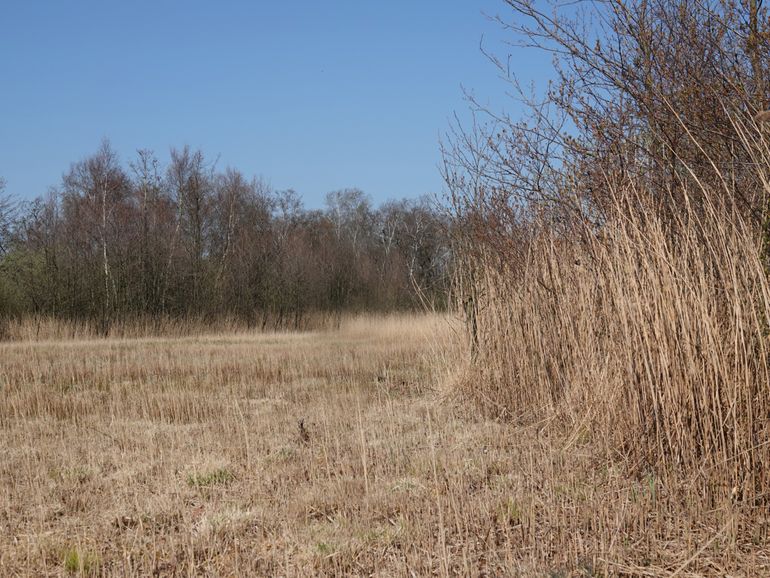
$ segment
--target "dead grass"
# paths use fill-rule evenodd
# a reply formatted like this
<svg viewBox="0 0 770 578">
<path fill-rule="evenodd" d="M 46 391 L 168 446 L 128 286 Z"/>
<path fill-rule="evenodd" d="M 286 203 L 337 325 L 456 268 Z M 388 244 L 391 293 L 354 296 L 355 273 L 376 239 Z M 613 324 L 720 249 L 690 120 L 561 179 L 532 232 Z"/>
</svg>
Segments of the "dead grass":
<svg viewBox="0 0 770 578">
<path fill-rule="evenodd" d="M 182 318 L 162 315 L 146 315 L 126 316 L 106 322 L 102 320 L 70 320 L 44 315 L 36 315 L 0 320 L 0 341 L 40 341 L 77 340 L 103 338 L 120 339 L 138 339 L 150 336 L 172 338 L 204 336 L 210 334 L 300 331 L 315 331 L 335 329 L 350 315 L 336 312 L 308 312 L 303 314 L 287 316 L 268 313 L 257 316 L 249 322 L 237 317 L 223 317 L 212 320 L 201 317 L 190 316 Z"/>
<path fill-rule="evenodd" d="M 653 476 L 628 478 L 623 460 L 603 453 L 604 446 L 587 437 L 565 444 L 565 435 L 551 421 L 520 426 L 477 417 L 476 412 L 444 395 L 446 381 L 468 357 L 454 338 L 453 322 L 441 317 L 370 317 L 346 320 L 338 331 L 287 334 L 213 334 L 192 338 L 29 341 L 0 344 L 0 576 L 124 575 L 129 576 L 359 575 L 390 576 L 442 575 L 535 576 L 667 575 L 705 548 L 679 575 L 758 575 L 767 572 L 767 524 L 743 525 L 739 507 L 693 517 L 694 505 L 675 501 L 665 483 Z"/>
<path fill-rule="evenodd" d="M 568 460 L 585 451 L 602 474 L 597 478 L 584 471 L 576 480 L 578 484 L 592 478 L 592 491 L 607 492 L 601 497 L 593 493 L 585 498 L 597 509 L 589 531 L 600 533 L 616 525 L 608 540 L 583 551 L 596 553 L 606 572 L 647 575 L 770 575 L 767 565 L 770 444 L 770 351 L 768 345 L 770 294 L 763 233 L 709 187 L 682 192 L 687 201 L 670 213 L 659 209 L 660 198 L 639 183 L 625 183 L 622 190 L 607 182 L 608 211 L 600 226 L 587 221 L 559 230 L 547 224 L 533 225 L 527 242 L 509 251 L 481 241 L 460 268 L 460 281 L 476 348 L 475 360 L 461 383 L 463 392 L 487 416 L 546 432 Z M 601 503 L 602 499 L 624 504 L 622 511 Z M 563 485 L 563 475 L 555 471 L 551 483 Z"/>
</svg>

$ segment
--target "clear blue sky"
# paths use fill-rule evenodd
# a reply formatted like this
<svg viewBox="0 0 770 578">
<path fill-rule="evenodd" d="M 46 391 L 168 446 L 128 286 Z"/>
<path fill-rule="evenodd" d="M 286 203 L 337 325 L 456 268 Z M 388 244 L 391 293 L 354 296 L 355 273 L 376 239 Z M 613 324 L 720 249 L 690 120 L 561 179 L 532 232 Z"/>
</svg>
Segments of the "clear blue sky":
<svg viewBox="0 0 770 578">
<path fill-rule="evenodd" d="M 376 201 L 441 191 L 438 144 L 454 112 L 465 111 L 461 86 L 495 99 L 506 88 L 479 49 L 480 39 L 503 55 L 511 50 L 502 45 L 500 29 L 483 14 L 507 14 L 503 0 L 463 0 L 217 1 L 18 0 L 0 5 L 0 175 L 6 178 L 9 192 L 29 199 L 56 185 L 71 163 L 95 151 L 103 137 L 109 138 L 124 162 L 139 148 L 151 148 L 165 162 L 170 146 L 199 148 L 222 169 L 232 165 L 248 175 L 262 175 L 276 188 L 295 188 L 309 206 L 320 206 L 328 190 L 359 186 Z M 523 78 L 542 78 L 547 60 L 513 54 L 513 66 Z"/>
</svg>

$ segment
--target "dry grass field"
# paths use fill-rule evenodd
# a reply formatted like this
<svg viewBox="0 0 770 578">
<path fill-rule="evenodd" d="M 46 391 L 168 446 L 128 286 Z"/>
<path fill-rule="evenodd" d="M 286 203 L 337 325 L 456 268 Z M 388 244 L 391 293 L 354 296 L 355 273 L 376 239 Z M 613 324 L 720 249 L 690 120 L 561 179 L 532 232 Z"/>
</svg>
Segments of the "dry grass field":
<svg viewBox="0 0 770 578">
<path fill-rule="evenodd" d="M 553 421 L 523 427 L 480 418 L 477 412 L 449 393 L 466 357 L 450 320 L 439 316 L 348 319 L 336 330 L 299 333 L 237 333 L 174 338 L 31 340 L 0 343 L 0 572 L 1 576 L 285 576 L 340 575 L 383 576 L 464 575 L 582 576 L 759 575 L 767 571 L 767 525 L 742 525 L 739 511 L 701 512 L 696 503 L 679 502 L 655 476 L 629 477 L 622 461 L 601 453 L 590 439 L 566 439 Z"/>
</svg>

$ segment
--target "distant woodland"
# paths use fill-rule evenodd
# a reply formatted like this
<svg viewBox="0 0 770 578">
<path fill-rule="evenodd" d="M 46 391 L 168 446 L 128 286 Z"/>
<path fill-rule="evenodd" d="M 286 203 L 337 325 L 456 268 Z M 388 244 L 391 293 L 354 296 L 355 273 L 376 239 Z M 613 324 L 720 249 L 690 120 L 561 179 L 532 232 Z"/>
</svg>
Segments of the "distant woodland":
<svg viewBox="0 0 770 578">
<path fill-rule="evenodd" d="M 7 318 L 33 314 L 96 322 L 107 327 L 112 320 L 143 316 L 190 317 L 205 319 L 232 317 L 249 324 L 292 327 L 310 312 L 376 311 L 445 306 L 450 262 L 447 221 L 429 199 L 389 201 L 375 207 L 362 190 L 348 189 L 328 193 L 324 210 L 308 210 L 294 190 L 274 190 L 262 179 L 248 178 L 236 169 L 219 170 L 199 151 L 172 148 L 168 166 L 163 166 L 152 152 L 143 149 L 124 165 L 106 140 L 93 155 L 72 164 L 59 185 L 35 200 L 22 202 L 12 197 L 0 181 L 0 316 Z"/>
</svg>

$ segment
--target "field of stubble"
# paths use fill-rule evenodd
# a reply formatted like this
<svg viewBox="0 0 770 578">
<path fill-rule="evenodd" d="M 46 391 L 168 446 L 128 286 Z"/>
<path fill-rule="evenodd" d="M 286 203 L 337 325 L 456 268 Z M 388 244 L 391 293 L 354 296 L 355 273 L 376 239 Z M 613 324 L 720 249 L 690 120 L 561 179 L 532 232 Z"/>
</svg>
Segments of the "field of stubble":
<svg viewBox="0 0 770 578">
<path fill-rule="evenodd" d="M 445 318 L 391 318 L 348 321 L 341 330 L 330 332 L 214 335 L 195 338 L 17 342 L 0 345 L 2 401 L 0 408 L 0 567 L 2 576 L 87 574 L 150 575 L 304 575 L 316 573 L 406 574 L 440 570 L 458 530 L 456 506 L 468 507 L 466 491 L 445 495 L 448 474 L 453 484 L 459 462 L 476 465 L 482 478 L 490 458 L 475 445 L 484 431 L 470 435 L 461 424 L 452 424 L 435 401 L 433 362 L 448 326 Z"/>
<path fill-rule="evenodd" d="M 694 525 L 664 502 L 654 480 L 630 480 L 586 443 L 573 439 L 567 449 L 548 423 L 523 428 L 475 418 L 473 410 L 447 393 L 466 355 L 446 317 L 410 317 L 348 319 L 339 330 L 309 333 L 229 334 L 172 339 L 29 341 L 0 343 L 0 576 L 263 576 L 356 575 L 364 576 L 485 575 L 597 576 L 610 574 L 665 575 L 699 549 L 714 529 Z M 723 544 L 711 540 L 709 553 Z"/>
</svg>

